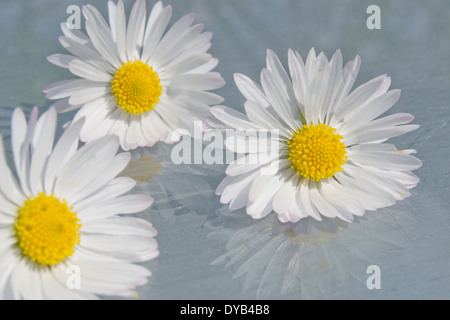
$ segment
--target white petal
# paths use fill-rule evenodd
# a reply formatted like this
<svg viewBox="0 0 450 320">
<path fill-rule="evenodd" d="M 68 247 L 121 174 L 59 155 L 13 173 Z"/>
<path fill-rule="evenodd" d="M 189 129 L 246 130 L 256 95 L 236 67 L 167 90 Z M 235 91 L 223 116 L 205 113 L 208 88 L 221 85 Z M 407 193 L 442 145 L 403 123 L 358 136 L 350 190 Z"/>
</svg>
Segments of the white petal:
<svg viewBox="0 0 450 320">
<path fill-rule="evenodd" d="M 204 53 L 205 53 L 209 50 L 211 46 L 212 32 L 203 32 L 203 33 L 199 35 L 195 38 L 186 46 L 184 51 L 182 52 L 181 56 L 187 56 L 195 54 Z"/>
<path fill-rule="evenodd" d="M 51 272 L 42 272 L 42 283 L 46 285 L 43 286 L 43 292 L 46 299 L 57 300 L 72 300 L 91 299 L 95 299 L 94 295 L 78 290 L 72 290 L 67 287 L 67 281 L 70 274 L 65 271 L 69 268 L 62 264 L 58 266 L 60 268 L 52 268 Z M 56 269 L 62 270 L 60 272 L 56 272 L 55 273 Z M 54 275 L 58 273 L 58 276 Z"/>
<path fill-rule="evenodd" d="M 21 191 L 19 186 L 10 169 L 7 163 L 4 149 L 3 140 L 2 136 L 0 134 L 0 177 L 1 175 L 0 184 L 0 199 L 3 198 L 1 195 L 2 194 L 10 201 L 17 205 L 21 205 L 25 198 Z M 10 212 L 14 209 L 9 206 L 2 207 L 3 212 Z M 0 203 L 4 203 L 1 199 Z"/>
<path fill-rule="evenodd" d="M 364 175 L 369 179 L 383 188 L 389 191 L 392 196 L 397 200 L 401 200 L 410 196 L 412 194 L 409 192 L 410 186 L 406 185 L 394 178 L 391 172 L 396 172 L 392 170 L 381 169 L 374 167 L 365 167 Z"/>
<path fill-rule="evenodd" d="M 73 205 L 75 211 L 78 212 L 84 210 L 90 206 L 94 205 L 98 202 L 116 198 L 126 193 L 135 187 L 136 183 L 133 179 L 126 177 L 119 177 L 113 179 L 104 186 L 91 195 L 78 202 Z"/>
<path fill-rule="evenodd" d="M 207 105 L 184 96 L 172 101 L 171 109 L 170 111 L 175 114 L 184 121 L 185 125 L 184 128 L 193 129 L 196 121 L 201 121 L 210 115 L 210 107 Z M 206 128 L 202 123 L 202 130 Z"/>
<path fill-rule="evenodd" d="M 128 23 L 126 41 L 127 54 L 128 60 L 136 60 L 140 58 L 139 54 L 141 50 L 143 41 L 144 32 L 146 17 L 146 6 L 144 0 L 137 0 L 133 6 L 130 15 Z"/>
<path fill-rule="evenodd" d="M 268 130 L 278 130 L 280 134 L 284 137 L 289 137 L 292 135 L 292 131 L 288 130 L 285 125 L 279 122 L 279 120 L 272 116 L 272 115 L 269 111 L 260 105 L 252 101 L 246 101 L 244 104 L 245 110 L 249 120 L 264 128 Z"/>
<path fill-rule="evenodd" d="M 45 172 L 43 172 L 48 158 L 53 149 L 53 145 L 57 119 L 56 110 L 51 108 L 39 118 L 32 141 L 32 147 L 34 151 L 32 155 L 29 176 L 29 184 L 31 193 L 35 195 L 43 191 L 43 179 Z"/>
<path fill-rule="evenodd" d="M 49 56 L 48 55 L 47 59 L 49 62 L 57 66 L 64 68 L 69 69 L 69 65 L 72 60 L 77 58 L 71 55 L 61 54 L 54 54 Z"/>
<path fill-rule="evenodd" d="M 98 294 L 106 295 L 125 296 L 132 296 L 135 286 L 145 284 L 147 281 L 147 277 L 151 274 L 145 267 L 122 262 L 113 263 L 100 261 L 97 259 L 93 259 L 78 256 L 71 259 L 71 262 L 79 267 L 83 271 L 81 275 L 81 283 L 82 289 Z"/>
<path fill-rule="evenodd" d="M 104 84 L 100 84 L 96 82 L 90 80 L 82 79 L 76 79 L 74 80 L 65 80 L 56 82 L 49 85 L 44 88 L 44 93 L 46 93 L 46 98 L 51 99 L 58 99 L 67 97 L 71 96 L 76 93 L 85 89 L 93 87 L 104 87 Z"/>
<path fill-rule="evenodd" d="M 154 237 L 158 234 L 151 223 L 145 220 L 136 218 L 132 218 L 116 216 L 107 219 L 95 220 L 87 221 L 83 223 L 83 233 L 98 234 L 105 234 L 121 236 L 124 235 L 138 235 Z"/>
<path fill-rule="evenodd" d="M 140 212 L 148 208 L 153 202 L 153 198 L 148 195 L 140 194 L 134 195 L 134 194 L 120 197 L 106 201 L 98 202 L 97 204 L 78 212 L 79 219 L 83 221 L 87 221 L 93 219 L 101 219 L 110 217 L 114 216 L 118 214 L 128 214 L 133 213 Z"/>
<path fill-rule="evenodd" d="M 308 79 L 310 79 L 313 68 L 313 66 L 317 58 L 316 57 L 315 49 L 313 48 L 311 48 L 308 54 L 305 64 L 305 70 L 307 78 Z M 301 58 L 297 51 L 296 53 L 298 60 L 301 60 Z"/>
<path fill-rule="evenodd" d="M 420 160 L 413 156 L 396 152 L 360 152 L 354 151 L 349 154 L 349 159 L 353 162 L 382 169 L 397 170 L 403 171 L 414 170 L 420 167 L 423 164 Z"/>
<path fill-rule="evenodd" d="M 189 45 L 191 41 L 201 34 L 203 30 L 204 26 L 201 24 L 197 24 L 184 30 L 175 38 L 170 42 L 166 44 L 162 44 L 158 46 L 154 53 L 153 58 L 156 64 L 160 66 L 163 66 L 169 63 L 178 57 L 181 59 L 188 58 L 184 53 L 185 48 Z"/>
<path fill-rule="evenodd" d="M 138 146 L 145 146 L 147 142 L 143 135 L 142 129 L 141 124 L 142 126 L 141 116 L 139 115 L 130 115 L 130 119 L 125 137 L 125 144 L 128 146 L 124 149 L 127 150 L 134 149 Z"/>
<path fill-rule="evenodd" d="M 15 224 L 16 220 L 17 211 L 18 207 L 5 200 L 1 194 L 0 195 L 0 205 L 5 205 L 6 203 L 6 207 L 2 207 L 2 209 L 0 209 L 0 227 L 5 227 L 3 226 L 9 227 Z"/>
<path fill-rule="evenodd" d="M 117 48 L 112 37 L 111 32 L 106 22 L 96 8 L 91 5 L 83 6 L 83 13 L 86 19 L 86 29 L 89 36 L 93 44 L 100 54 L 105 57 L 108 62 L 117 69 L 119 68 L 121 64 L 118 58 Z"/>
<path fill-rule="evenodd" d="M 0 298 L 2 298 L 5 286 L 12 273 L 15 268 L 17 263 L 17 259 L 14 256 L 13 252 L 10 250 L 6 250 L 0 253 L 2 253 L 2 259 L 0 259 Z"/>
<path fill-rule="evenodd" d="M 87 249 L 92 250 L 95 252 L 101 252 L 109 254 L 116 258 L 137 261 L 144 261 L 155 257 L 159 254 L 156 240 L 149 236 L 131 235 L 123 235 L 119 237 L 108 235 L 93 235 L 81 234 L 80 246 Z"/>
<path fill-rule="evenodd" d="M 108 134 L 115 121 L 114 112 L 123 113 L 121 109 L 116 107 L 116 103 L 112 97 L 106 95 L 106 97 L 97 99 L 84 104 L 76 114 L 73 121 L 77 121 L 80 119 L 85 118 L 85 122 L 80 133 L 80 140 L 87 142 L 92 141 L 103 137 Z"/>
<path fill-rule="evenodd" d="M 333 179 L 329 179 L 321 183 L 320 191 L 325 199 L 326 198 L 329 202 L 337 207 L 346 211 L 351 215 L 362 216 L 364 213 L 364 197 L 361 197 L 362 192 L 355 194 L 354 190 L 350 188 L 346 188 L 337 181 Z M 343 210 L 338 211 L 343 212 Z"/>
<path fill-rule="evenodd" d="M 295 193 L 295 201 L 293 202 L 292 203 L 290 208 L 288 212 L 289 221 L 294 223 L 299 221 L 301 219 L 305 218 L 309 216 L 308 210 L 306 208 L 300 195 L 300 190 L 302 187 L 301 183 L 302 179 L 300 175 L 298 178 L 297 187 Z"/>
<path fill-rule="evenodd" d="M 126 17 L 125 12 L 124 5 L 122 0 L 120 0 L 117 5 L 116 9 L 115 20 L 110 22 L 111 28 L 112 30 L 114 24 L 115 34 L 115 39 L 117 46 L 118 53 L 120 60 L 122 63 L 127 61 L 126 38 Z"/>
<path fill-rule="evenodd" d="M 109 0 L 108 3 L 108 11 L 109 25 L 111 30 L 111 34 L 114 41 L 116 41 L 116 26 L 115 24 L 117 12 L 117 7 L 115 3 L 111 0 Z"/>
<path fill-rule="evenodd" d="M 165 31 L 172 15 L 172 6 L 166 6 L 157 17 L 153 23 L 148 25 L 145 32 L 143 47 L 141 58 L 142 62 L 147 62 L 153 54 L 155 50 L 160 42 L 161 38 Z"/>
<path fill-rule="evenodd" d="M 349 174 L 348 169 L 345 174 L 341 172 L 335 174 L 334 178 L 338 182 L 333 186 L 337 189 L 345 196 L 350 195 L 357 204 L 365 210 L 375 210 L 386 205 L 385 203 L 390 202 L 394 199 L 387 193 L 381 192 L 377 189 L 375 189 L 371 186 L 365 187 L 364 182 L 357 182 L 358 177 Z"/>
<path fill-rule="evenodd" d="M 158 72 L 161 78 L 167 78 L 172 77 L 178 74 L 181 74 L 189 72 L 192 70 L 205 64 L 212 60 L 212 55 L 204 53 L 192 55 L 179 59 L 174 59 L 169 63 L 162 66 L 158 68 Z"/>
<path fill-rule="evenodd" d="M 239 196 L 240 193 L 244 192 L 245 189 L 253 182 L 256 177 L 260 175 L 259 171 L 250 172 L 236 177 L 226 177 L 217 188 L 216 193 L 221 195 L 220 202 L 224 204 L 228 203 Z"/>
<path fill-rule="evenodd" d="M 342 81 L 337 92 L 337 96 L 335 100 L 334 106 L 336 111 L 340 107 L 341 103 L 348 95 L 354 83 L 359 72 L 360 66 L 361 61 L 359 56 L 357 56 L 352 60 L 347 63 L 342 71 Z"/>
<path fill-rule="evenodd" d="M 12 247 L 14 251 L 15 249 L 17 244 L 17 239 L 16 237 L 14 228 L 11 228 L 11 225 L 4 228 L 0 228 L 0 237 L 1 245 L 0 252 L 5 251 L 9 251 Z M 17 216 L 17 212 L 16 214 L 13 216 Z M 13 252 L 16 253 L 15 251 Z"/>
<path fill-rule="evenodd" d="M 262 155 L 264 154 L 255 153 L 257 154 L 249 154 L 245 156 L 231 162 L 228 166 L 225 173 L 229 176 L 235 176 L 252 171 L 261 167 L 267 164 L 277 156 L 269 154 Z"/>
<path fill-rule="evenodd" d="M 171 111 L 173 110 L 173 105 L 174 101 L 168 100 L 170 99 L 160 101 L 153 111 L 158 114 L 158 115 L 171 130 L 176 130 L 181 128 L 190 129 L 193 125 L 189 120 Z"/>
<path fill-rule="evenodd" d="M 247 116 L 233 109 L 229 108 L 225 106 L 215 106 L 211 108 L 211 112 L 216 118 L 224 123 L 229 126 L 236 129 L 260 129 L 261 127 L 253 123 L 248 120 Z"/>
<path fill-rule="evenodd" d="M 229 210 L 232 211 L 240 209 L 247 206 L 248 202 L 248 197 L 251 186 L 251 183 L 248 183 L 247 185 L 240 190 L 238 194 L 233 197 L 229 203 Z"/>
<path fill-rule="evenodd" d="M 224 100 L 224 98 L 216 94 L 210 92 L 195 90 L 183 90 L 183 93 L 191 98 L 191 99 L 196 100 L 207 105 L 216 105 L 222 103 Z"/>
<path fill-rule="evenodd" d="M 83 266 L 83 270 L 87 269 L 87 272 L 83 273 L 82 276 L 83 289 L 98 294 L 128 297 L 132 297 L 135 292 L 135 286 L 146 284 L 147 280 L 146 277 L 150 274 L 141 275 L 138 273 L 144 273 L 140 270 L 142 269 L 149 273 L 149 271 L 143 267 L 130 264 L 115 264 L 111 266 L 107 264 L 103 265 L 101 264 L 97 266 L 93 267 L 92 266 L 96 261 L 81 262 L 78 260 L 75 262 Z"/>
<path fill-rule="evenodd" d="M 369 122 L 382 114 L 391 108 L 398 100 L 400 96 L 400 90 L 392 90 L 380 96 L 362 108 L 350 114 L 348 119 L 344 125 L 342 132 L 353 130 L 358 127 L 366 126 Z"/>
<path fill-rule="evenodd" d="M 284 176 L 278 175 L 271 176 L 265 175 L 259 175 L 253 182 L 250 191 L 249 196 L 249 200 L 251 204 L 247 206 L 247 213 L 256 219 L 262 218 L 272 211 L 272 200 L 275 195 L 282 186 L 285 180 Z"/>
<path fill-rule="evenodd" d="M 369 103 L 380 95 L 387 91 L 380 92 L 386 86 L 386 82 L 390 82 L 390 79 L 385 76 L 387 75 L 382 75 L 367 82 L 361 85 L 350 93 L 348 97 L 344 98 L 342 102 L 336 110 L 333 120 L 332 126 L 334 126 L 336 122 L 342 119 L 346 119 L 353 111 L 360 109 Z"/>
<path fill-rule="evenodd" d="M 77 59 L 72 61 L 69 66 L 71 72 L 76 75 L 83 78 L 94 81 L 101 82 L 111 82 L 113 79 L 111 75 L 83 61 Z"/>
<path fill-rule="evenodd" d="M 205 73 L 209 72 L 215 68 L 216 68 L 219 63 L 219 60 L 216 58 L 212 58 L 207 62 L 195 68 L 194 68 L 187 72 L 190 73 L 194 74 L 199 73 Z M 204 53 L 196 53 L 199 54 L 206 54 Z M 180 57 L 184 55 L 185 54 L 181 55 L 180 56 Z"/>
<path fill-rule="evenodd" d="M 74 190 L 78 190 L 81 186 L 75 184 L 75 182 L 81 181 L 91 174 L 97 174 L 97 172 L 87 172 L 84 168 L 92 165 L 96 168 L 102 168 L 104 171 L 106 166 L 105 164 L 112 160 L 118 148 L 118 142 L 116 137 L 111 136 L 107 136 L 103 138 L 87 144 L 80 148 L 76 152 L 63 166 L 58 174 L 54 189 L 55 195 L 58 197 L 64 198 Z M 100 162 L 105 161 L 105 163 Z"/>
<path fill-rule="evenodd" d="M 390 182 L 390 183 L 383 179 L 372 174 L 367 170 L 359 168 L 351 164 L 347 163 L 343 173 L 336 173 L 335 177 L 340 183 L 348 188 L 353 188 L 352 193 L 361 197 L 364 201 L 362 203 L 366 209 L 374 210 L 378 208 L 389 206 L 395 203 L 395 199 L 393 195 L 397 193 L 397 188 L 401 185 Z"/>
<path fill-rule="evenodd" d="M 86 46 L 90 48 L 93 48 L 92 44 L 88 36 L 85 34 L 80 30 L 75 28 L 69 29 L 69 25 L 65 22 L 61 22 L 60 26 L 64 36 L 70 39 L 75 41 L 80 44 Z"/>
<path fill-rule="evenodd" d="M 292 80 L 293 90 L 296 98 L 299 103 L 299 109 L 303 116 L 305 116 L 306 112 L 304 105 L 307 92 L 307 79 L 303 61 L 299 55 L 295 55 L 293 51 L 289 48 L 288 55 L 288 64 Z"/>
<path fill-rule="evenodd" d="M 13 271 L 11 275 L 11 282 L 15 291 L 15 299 L 20 299 L 37 300 L 42 299 L 42 285 L 40 285 L 34 280 L 38 280 L 40 276 L 38 271 L 33 270 L 31 265 L 29 264 L 27 260 L 23 259 L 16 263 Z"/>
<path fill-rule="evenodd" d="M 29 117 L 28 125 L 27 125 L 24 113 L 20 108 L 16 108 L 12 116 L 11 137 L 12 148 L 16 170 L 23 193 L 28 197 L 30 194 L 28 182 L 30 155 L 29 152 L 31 141 L 38 118 L 38 110 L 36 106 L 32 110 Z M 12 179 L 10 182 L 14 183 Z M 14 201 L 14 198 L 10 199 Z"/>
<path fill-rule="evenodd" d="M 157 55 L 157 52 L 163 48 L 172 44 L 179 36 L 181 34 L 187 29 L 191 26 L 194 20 L 194 14 L 187 14 L 177 21 L 167 32 L 161 40 L 156 49 L 149 58 L 152 60 L 159 61 L 159 58 L 163 58 Z"/>
<path fill-rule="evenodd" d="M 389 171 L 388 176 L 396 181 L 397 181 L 403 185 L 408 188 L 412 188 L 416 186 L 419 182 L 420 180 L 416 175 L 411 172 L 405 171 Z"/>
<path fill-rule="evenodd" d="M 275 139 L 271 139 L 271 137 L 260 137 L 253 131 L 244 132 L 242 131 L 238 131 L 226 136 L 228 137 L 225 140 L 225 145 L 227 149 L 237 153 L 258 153 L 276 155 L 280 154 L 283 147 L 279 140 Z"/>
<path fill-rule="evenodd" d="M 291 81 L 289 77 L 282 64 L 277 56 L 272 50 L 268 49 L 267 51 L 267 55 L 266 59 L 267 69 L 271 71 L 277 79 L 277 81 L 283 88 L 286 92 L 285 98 L 287 98 L 286 104 L 288 104 L 290 108 L 290 112 L 291 112 L 295 119 L 300 119 L 299 110 L 293 89 Z"/>
<path fill-rule="evenodd" d="M 392 144 L 382 143 L 366 143 L 368 144 L 355 145 L 348 148 L 347 147 L 347 151 L 351 154 L 353 152 L 396 152 L 398 151 L 396 147 Z"/>
<path fill-rule="evenodd" d="M 331 205 L 329 203 L 322 195 L 319 191 L 319 184 L 321 183 L 310 182 L 309 191 L 310 200 L 320 213 L 322 215 L 329 218 L 334 218 L 339 215 L 339 212 Z"/>
<path fill-rule="evenodd" d="M 392 114 L 388 116 L 371 121 L 370 123 L 365 126 L 364 130 L 381 129 L 389 129 L 396 126 L 409 123 L 410 122 L 414 120 L 414 116 L 411 115 L 407 113 L 395 113 L 397 114 Z M 353 130 L 356 132 L 362 131 L 362 128 L 358 128 Z"/>
<path fill-rule="evenodd" d="M 78 91 L 70 97 L 69 102 L 70 104 L 75 105 L 80 105 L 99 98 L 105 96 L 106 94 L 111 92 L 112 91 L 108 88 L 104 86 L 100 86 L 96 87 L 91 87 L 83 89 Z"/>
<path fill-rule="evenodd" d="M 297 189 L 297 180 L 292 177 L 287 177 L 286 181 L 282 187 L 278 191 L 273 200 L 272 206 L 274 211 L 278 214 L 283 214 L 289 211 L 291 206 L 292 202 L 295 202 L 296 193 Z"/>
<path fill-rule="evenodd" d="M 327 93 L 327 89 L 329 74 L 329 69 L 328 62 L 323 52 L 321 52 L 317 58 L 313 61 L 310 64 L 308 79 L 308 95 L 306 96 L 305 103 L 306 112 L 305 116 L 306 122 L 316 124 L 319 122 L 323 122 L 326 109 L 323 102 Z"/>
<path fill-rule="evenodd" d="M 117 69 L 105 60 L 103 56 L 91 45 L 84 44 L 70 38 L 66 37 L 60 37 L 59 40 L 60 44 L 68 51 L 78 58 L 78 59 L 83 61 L 95 68 L 111 74 L 114 74 Z M 70 69 L 70 62 L 69 67 Z"/>
<path fill-rule="evenodd" d="M 157 113 L 150 112 L 142 116 L 142 128 L 144 136 L 147 140 L 149 144 L 163 139 L 169 137 L 170 133 L 170 128 L 168 127 Z"/>
<path fill-rule="evenodd" d="M 120 140 L 120 144 L 121 146 L 125 151 L 124 146 L 124 139 L 126 131 L 128 124 L 129 115 L 120 108 L 116 108 L 116 110 L 112 111 L 112 113 L 109 118 L 111 118 L 113 121 L 109 130 L 108 133 L 117 136 Z M 91 133 L 87 130 L 86 131 L 86 136 L 83 138 L 88 140 Z"/>
<path fill-rule="evenodd" d="M 303 179 L 303 180 L 300 185 L 299 189 L 300 199 L 302 200 L 302 204 L 305 210 L 305 213 L 309 216 L 310 216 L 319 221 L 323 220 L 322 219 L 318 211 L 314 205 L 312 204 L 310 194 L 310 189 L 313 183 L 313 182 L 306 179 Z"/>
<path fill-rule="evenodd" d="M 32 270 L 32 266 L 28 265 L 21 270 L 16 272 L 20 273 L 21 282 L 22 280 L 23 284 L 18 288 L 22 289 L 21 295 L 24 299 L 29 300 L 41 300 L 45 297 L 43 291 L 44 284 L 41 278 L 43 273 L 39 270 Z M 23 264 L 19 264 L 18 269 Z"/>
<path fill-rule="evenodd" d="M 390 128 L 384 128 L 368 130 L 358 132 L 344 137 L 344 142 L 346 145 L 350 145 L 368 143 L 377 142 L 381 142 L 394 137 L 399 136 L 417 129 L 420 125 L 404 125 Z"/>
<path fill-rule="evenodd" d="M 57 111 L 58 115 L 60 113 L 66 113 L 77 109 L 80 108 L 80 105 L 70 105 L 69 102 L 69 98 L 65 98 L 65 99 L 58 100 L 58 101 L 48 106 L 53 108 Z"/>
<path fill-rule="evenodd" d="M 157 1 L 159 2 L 155 3 L 153 7 L 149 16 L 146 28 L 146 33 L 147 35 L 147 30 L 151 30 L 150 29 L 153 25 L 160 14 L 164 8 L 162 1 Z"/>
<path fill-rule="evenodd" d="M 75 180 L 75 179 L 67 180 L 72 182 L 72 184 L 64 186 L 60 192 L 61 196 L 62 194 L 72 204 L 88 196 L 99 189 L 110 181 L 120 173 L 127 165 L 130 159 L 130 155 L 127 153 L 121 153 L 110 160 L 107 154 L 104 160 L 97 152 L 96 156 L 99 159 L 96 159 L 98 166 L 92 166 L 100 168 L 101 163 L 105 167 L 100 169 L 95 174 L 91 172 L 79 172 L 79 178 Z M 63 180 L 65 176 L 61 176 L 61 180 Z"/>
<path fill-rule="evenodd" d="M 337 50 L 330 61 L 329 66 L 330 74 L 329 72 L 328 86 L 325 98 L 323 104 L 324 109 L 325 113 L 324 116 L 328 124 L 331 115 L 334 111 L 336 97 L 338 94 L 339 87 L 342 82 L 342 69 L 343 61 L 342 56 L 340 50 Z"/>
<path fill-rule="evenodd" d="M 60 170 L 64 165 L 69 158 L 77 148 L 78 146 L 78 135 L 85 120 L 79 120 L 70 125 L 64 132 L 56 144 L 48 160 L 47 167 L 45 172 L 44 183 L 44 189 L 47 194 L 53 193 L 53 188 L 55 180 L 58 175 Z"/>
<path fill-rule="evenodd" d="M 298 126 L 295 120 L 300 120 L 299 115 L 294 115 L 292 109 L 295 108 L 290 106 L 289 101 L 287 101 L 287 90 L 283 83 L 281 83 L 276 73 L 273 72 L 267 69 L 263 69 L 261 73 L 261 84 L 267 97 L 275 111 L 280 117 L 290 128 L 294 129 Z"/>
<path fill-rule="evenodd" d="M 236 85 L 242 94 L 247 100 L 254 101 L 263 107 L 269 106 L 270 104 L 265 95 L 262 91 L 262 88 L 255 82 L 246 76 L 242 74 L 237 73 L 233 75 Z"/>
<path fill-rule="evenodd" d="M 222 87 L 225 83 L 219 73 L 213 72 L 210 72 L 202 74 L 184 74 L 179 76 L 172 80 L 171 85 L 175 87 L 180 87 L 184 89 L 207 90 L 213 90 Z"/>
</svg>

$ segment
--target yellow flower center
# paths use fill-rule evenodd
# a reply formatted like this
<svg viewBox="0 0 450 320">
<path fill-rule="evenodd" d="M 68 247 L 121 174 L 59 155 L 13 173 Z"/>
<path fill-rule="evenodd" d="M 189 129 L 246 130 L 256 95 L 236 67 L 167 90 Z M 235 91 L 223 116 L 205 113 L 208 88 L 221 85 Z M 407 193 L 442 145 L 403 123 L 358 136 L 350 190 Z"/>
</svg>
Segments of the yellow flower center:
<svg viewBox="0 0 450 320">
<path fill-rule="evenodd" d="M 130 114 L 140 115 L 154 109 L 155 104 L 157 104 L 162 93 L 162 88 L 158 74 L 152 70 L 154 69 L 146 63 L 136 60 L 138 61 L 129 61 L 123 64 L 117 71 L 111 84 L 112 92 L 115 96 L 119 107 Z"/>
<path fill-rule="evenodd" d="M 343 170 L 342 166 L 346 163 L 347 159 L 345 145 L 341 140 L 343 136 L 335 133 L 336 129 L 323 124 L 311 125 L 305 125 L 294 133 L 292 139 L 287 142 L 289 149 L 289 154 L 288 158 L 292 163 L 291 168 L 295 169 L 297 174 L 301 174 L 305 178 L 317 181 L 324 179 L 331 178 L 335 173 Z"/>
<path fill-rule="evenodd" d="M 26 200 L 24 205 L 19 208 L 17 221 L 14 226 L 18 241 L 18 245 L 22 251 L 22 254 L 40 265 L 51 266 L 59 263 L 74 253 L 74 248 L 80 241 L 80 235 L 79 230 L 81 226 L 77 217 L 76 213 L 72 212 L 65 200 L 61 201 L 52 195 L 48 197 L 45 193 L 41 193 L 37 196 Z"/>
</svg>

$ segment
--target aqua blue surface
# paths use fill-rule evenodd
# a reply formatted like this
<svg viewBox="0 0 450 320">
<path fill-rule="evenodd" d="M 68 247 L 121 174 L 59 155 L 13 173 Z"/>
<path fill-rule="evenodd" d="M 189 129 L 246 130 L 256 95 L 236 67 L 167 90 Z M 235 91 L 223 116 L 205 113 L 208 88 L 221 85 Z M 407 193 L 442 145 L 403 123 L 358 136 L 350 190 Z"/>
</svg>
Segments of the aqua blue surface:
<svg viewBox="0 0 450 320">
<path fill-rule="evenodd" d="M 392 77 L 392 88 L 402 89 L 402 97 L 388 113 L 405 112 L 413 114 L 420 129 L 391 141 L 400 149 L 416 149 L 424 165 L 415 172 L 421 180 L 410 197 L 388 208 L 372 212 L 350 224 L 329 220 L 322 223 L 306 220 L 294 226 L 281 226 L 273 214 L 260 221 L 251 220 L 242 209 L 230 214 L 213 192 L 224 176 L 225 165 L 175 165 L 170 161 L 170 146 L 159 145 L 150 152 L 163 163 L 163 170 L 152 180 L 138 186 L 139 191 L 150 192 L 156 201 L 150 209 L 139 215 L 151 221 L 158 230 L 159 258 L 145 264 L 153 273 L 147 285 L 138 288 L 139 299 L 450 299 L 450 212 L 449 194 L 450 152 L 449 146 L 450 86 L 450 3 L 446 1 L 376 1 L 381 8 L 381 30 L 368 30 L 366 8 L 375 1 L 342 0 L 338 1 L 268 0 L 176 0 L 164 2 L 174 6 L 174 19 L 191 12 L 196 14 L 196 22 L 205 23 L 205 30 L 214 32 L 211 53 L 221 60 L 218 68 L 227 82 L 226 86 L 216 92 L 225 98 L 225 105 L 243 111 L 243 98 L 234 85 L 233 73 L 239 72 L 259 81 L 260 70 L 265 66 L 266 48 L 272 48 L 287 66 L 287 48 L 297 49 L 304 58 L 312 46 L 330 57 L 339 47 L 346 62 L 358 54 L 363 62 L 356 86 L 384 73 Z M 64 52 L 58 41 L 60 22 L 67 20 L 66 8 L 70 5 L 93 4 L 106 15 L 106 1 L 44 0 L 2 0 L 0 7 L 0 131 L 8 139 L 8 120 L 14 107 L 21 106 L 27 110 L 37 104 L 42 112 L 50 105 L 41 90 L 47 83 L 72 77 L 69 72 L 56 67 L 46 61 L 47 55 Z M 366 268 L 375 264 L 381 269 L 381 290 L 368 290 Z M 61 125 L 71 118 L 72 113 L 60 117 Z M 125 1 L 128 11 L 133 1 Z"/>
</svg>

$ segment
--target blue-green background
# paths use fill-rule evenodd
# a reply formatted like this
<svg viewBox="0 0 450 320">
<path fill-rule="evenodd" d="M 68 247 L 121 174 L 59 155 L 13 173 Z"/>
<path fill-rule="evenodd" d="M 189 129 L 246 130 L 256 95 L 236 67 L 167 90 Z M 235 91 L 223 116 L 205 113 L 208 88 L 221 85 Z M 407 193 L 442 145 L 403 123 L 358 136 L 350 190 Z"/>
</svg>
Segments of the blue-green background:
<svg viewBox="0 0 450 320">
<path fill-rule="evenodd" d="M 362 63 L 356 86 L 386 72 L 392 79 L 392 88 L 402 89 L 402 95 L 398 103 L 388 113 L 405 112 L 413 114 L 421 128 L 407 135 L 392 140 L 399 149 L 416 149 L 424 165 L 415 172 L 422 180 L 409 198 L 391 207 L 372 212 L 350 224 L 327 221 L 321 224 L 306 220 L 295 226 L 280 226 L 273 215 L 261 221 L 254 221 L 247 217 L 243 209 L 230 214 L 213 191 L 224 176 L 225 165 L 173 165 L 170 160 L 170 146 L 159 145 L 151 151 L 159 161 L 163 161 L 163 169 L 157 177 L 138 187 L 138 191 L 152 193 L 156 200 L 152 208 L 139 215 L 151 221 L 159 232 L 157 237 L 161 253 L 157 259 L 145 264 L 154 272 L 147 285 L 138 288 L 139 299 L 450 299 L 450 256 L 449 163 L 450 69 L 450 1 L 367 1 L 345 0 L 336 1 L 270 0 L 176 0 L 164 2 L 174 6 L 174 19 L 191 12 L 196 13 L 196 22 L 205 23 L 205 29 L 214 33 L 210 52 L 221 60 L 217 70 L 222 74 L 228 84 L 216 92 L 225 98 L 224 104 L 242 111 L 244 100 L 234 85 L 233 73 L 240 72 L 258 81 L 260 70 L 264 67 L 266 48 L 272 48 L 286 65 L 288 48 L 296 49 L 305 57 L 312 46 L 317 52 L 324 51 L 329 58 L 340 47 L 345 62 L 360 54 Z M 65 52 L 58 42 L 61 22 L 67 20 L 66 8 L 70 5 L 94 4 L 103 14 L 107 14 L 106 1 L 46 0 L 2 0 L 0 6 L 0 131 L 8 140 L 9 120 L 13 107 L 20 106 L 28 110 L 35 104 L 43 111 L 50 105 L 41 90 L 49 83 L 71 77 L 68 71 L 55 67 L 46 61 L 47 55 Z M 377 264 L 381 270 L 381 290 L 368 290 L 366 286 L 366 268 Z M 381 7 L 381 30 L 367 30 L 367 7 L 373 3 Z M 70 119 L 73 113 L 60 117 L 61 124 Z M 128 12 L 133 1 L 125 1 Z M 149 7 L 155 2 L 147 1 Z"/>
</svg>

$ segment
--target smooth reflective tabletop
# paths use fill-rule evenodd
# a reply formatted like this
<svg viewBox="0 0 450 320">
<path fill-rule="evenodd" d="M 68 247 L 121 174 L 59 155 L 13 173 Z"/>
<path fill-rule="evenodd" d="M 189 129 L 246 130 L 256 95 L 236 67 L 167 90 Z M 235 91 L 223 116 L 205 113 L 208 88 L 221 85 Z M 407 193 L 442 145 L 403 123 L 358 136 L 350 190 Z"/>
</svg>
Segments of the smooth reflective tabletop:
<svg viewBox="0 0 450 320">
<path fill-rule="evenodd" d="M 205 24 L 205 29 L 214 33 L 210 52 L 221 61 L 216 69 L 228 83 L 215 92 L 223 96 L 227 106 L 242 111 L 244 99 L 234 84 L 233 73 L 240 72 L 259 82 L 260 71 L 265 65 L 266 48 L 274 50 L 287 68 L 287 50 L 292 47 L 305 57 L 312 46 L 330 57 L 340 47 L 345 62 L 360 54 L 362 62 L 356 86 L 382 74 L 388 74 L 392 79 L 391 88 L 402 90 L 401 98 L 388 113 L 406 112 L 412 114 L 420 128 L 404 136 L 389 140 L 400 149 L 415 149 L 424 166 L 414 172 L 422 179 L 410 197 L 390 207 L 366 214 L 351 224 L 329 219 L 322 222 L 307 219 L 295 224 L 281 225 L 273 213 L 261 220 L 252 220 L 243 209 L 231 213 L 213 192 L 224 177 L 226 165 L 188 164 L 175 165 L 171 160 L 171 145 L 159 144 L 149 150 L 151 155 L 132 173 L 143 182 L 137 186 L 137 192 L 149 192 L 155 199 L 154 206 L 137 216 L 150 220 L 157 229 L 160 257 L 145 264 L 153 273 L 147 284 L 137 288 L 139 299 L 444 299 L 450 298 L 450 197 L 448 188 L 450 169 L 449 127 L 450 111 L 450 3 L 446 1 L 376 1 L 381 10 L 381 29 L 368 30 L 367 20 L 370 16 L 366 11 L 373 1 L 342 0 L 338 1 L 274 0 L 176 0 L 163 2 L 174 6 L 172 22 L 191 11 L 196 14 L 196 22 Z M 2 0 L 0 14 L 0 130 L 5 140 L 9 138 L 9 119 L 14 107 L 21 106 L 28 112 L 36 104 L 43 113 L 50 104 L 41 91 L 48 83 L 73 77 L 68 71 L 55 67 L 46 61 L 47 55 L 64 52 L 58 41 L 60 26 L 69 16 L 66 12 L 68 6 L 92 3 L 106 16 L 107 10 L 106 1 L 54 0 Z M 381 276 L 381 289 L 368 290 L 367 283 L 372 269 L 368 266 L 378 266 Z M 73 112 L 58 118 L 61 125 L 71 119 Z M 128 12 L 133 1 L 125 1 Z"/>
</svg>

